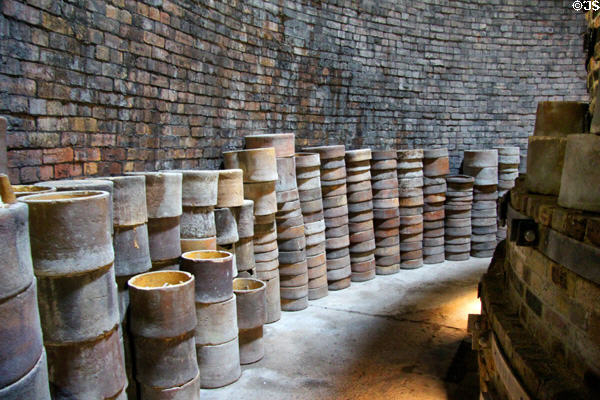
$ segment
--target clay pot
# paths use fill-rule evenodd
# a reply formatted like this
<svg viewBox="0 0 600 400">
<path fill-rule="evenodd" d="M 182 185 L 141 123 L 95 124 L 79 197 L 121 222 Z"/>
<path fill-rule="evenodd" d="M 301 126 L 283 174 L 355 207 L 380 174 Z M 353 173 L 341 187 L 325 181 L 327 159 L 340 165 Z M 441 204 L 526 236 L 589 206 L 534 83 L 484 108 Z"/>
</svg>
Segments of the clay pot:
<svg viewBox="0 0 600 400">
<path fill-rule="evenodd" d="M 236 296 L 232 296 L 231 298 L 223 302 L 209 303 L 196 303 L 196 314 L 198 323 L 195 329 L 195 337 L 197 345 L 215 345 L 225 343 L 235 339 L 238 335 L 238 327 L 236 305 Z"/>
<path fill-rule="evenodd" d="M 24 291 L 0 303 L 0 316 L 2 316 L 2 324 L 0 324 L 0 388 L 14 384 L 28 373 L 37 363 L 43 352 L 42 333 L 37 305 L 36 288 L 35 280 Z"/>
<path fill-rule="evenodd" d="M 182 253 L 198 250 L 216 250 L 216 237 L 215 236 L 206 238 L 198 239 L 185 239 L 183 238 L 180 240 L 181 244 L 181 249 Z"/>
<path fill-rule="evenodd" d="M 66 400 L 75 398 L 80 399 L 99 399 L 114 398 L 123 391 L 127 381 L 124 368 L 122 348 L 119 338 L 117 325 L 111 330 L 92 341 L 82 343 L 46 344 L 46 351 L 48 359 L 48 372 L 52 395 L 52 399 Z"/>
<path fill-rule="evenodd" d="M 115 250 L 115 257 L 114 264 L 116 276 L 129 276 L 148 271 L 152 267 L 151 262 L 149 246 L 149 241 L 147 225 L 145 223 L 137 226 L 125 226 L 121 227 L 116 225 L 113 238 L 113 246 Z"/>
<path fill-rule="evenodd" d="M 296 153 L 294 156 L 296 163 L 296 168 L 297 172 L 304 169 L 318 167 L 320 166 L 320 157 L 318 153 Z"/>
<path fill-rule="evenodd" d="M 196 278 L 195 301 L 203 303 L 212 303 L 221 302 L 230 299 L 233 294 L 232 281 L 233 255 L 229 252 L 201 250 L 182 254 L 182 259 L 181 270 L 192 273 Z"/>
<path fill-rule="evenodd" d="M 213 207 L 217 205 L 219 171 L 207 170 L 170 170 L 165 172 L 182 173 L 182 205 L 185 207 Z"/>
<path fill-rule="evenodd" d="M 28 220 L 28 208 L 26 204 L 20 203 L 15 203 L 0 208 L 0 239 L 3 243 L 0 249 L 0 301 L 15 295 L 30 285 L 33 279 L 33 267 L 30 252 L 30 242 Z"/>
<path fill-rule="evenodd" d="M 244 183 L 253 183 L 271 181 L 276 181 L 278 178 L 278 172 L 274 148 L 270 147 L 266 148 L 260 148 L 245 150 L 240 150 L 228 152 L 223 152 L 224 164 L 227 169 L 241 169 L 243 172 L 243 179 Z"/>
<path fill-rule="evenodd" d="M 303 150 L 310 152 L 318 153 L 323 164 L 323 160 L 327 160 L 339 158 L 343 158 L 345 155 L 345 147 L 342 145 L 333 145 L 329 146 L 308 147 Z"/>
<path fill-rule="evenodd" d="M 266 322 L 267 324 L 272 323 L 278 321 L 281 317 L 280 292 L 280 283 L 279 276 L 276 276 L 270 279 L 265 279 L 264 281 L 266 285 L 266 307 L 267 317 Z"/>
<path fill-rule="evenodd" d="M 150 257 L 153 263 L 176 259 L 181 255 L 180 232 L 180 217 L 160 218 L 150 218 L 148 221 L 148 234 Z"/>
<path fill-rule="evenodd" d="M 143 175 L 146 179 L 146 201 L 148 218 L 163 218 L 180 216 L 182 212 L 182 174 L 178 172 L 130 172 L 125 175 Z"/>
<path fill-rule="evenodd" d="M 259 280 L 248 278 L 238 278 L 233 281 L 234 291 L 238 300 L 237 309 L 240 349 L 240 360 L 242 364 L 247 364 L 255 362 L 263 358 L 264 354 L 264 346 L 262 336 L 263 330 L 263 326 L 266 322 L 267 317 L 266 308 L 266 284 Z"/>
<path fill-rule="evenodd" d="M 180 222 L 180 232 L 181 238 L 190 239 L 199 239 L 216 236 L 217 232 L 215 218 L 214 207 L 190 207 L 184 206 Z"/>
<path fill-rule="evenodd" d="M 233 213 L 230 208 L 218 208 L 214 210 L 215 217 L 215 221 L 217 237 L 217 245 L 224 245 L 236 243 L 239 240 L 237 224 Z"/>
<path fill-rule="evenodd" d="M 19 199 L 29 205 L 29 225 L 32 257 L 35 273 L 42 276 L 58 276 L 68 274 L 84 273 L 112 263 L 114 259 L 114 255 L 111 236 L 112 228 L 112 221 L 110 215 L 109 194 L 105 192 L 89 191 L 74 191 L 26 196 Z"/>
<path fill-rule="evenodd" d="M 238 337 L 233 340 L 222 344 L 214 345 L 196 345 L 196 354 L 200 375 L 202 388 L 216 388 L 228 385 L 238 380 L 241 375 L 239 348 Z"/>
<path fill-rule="evenodd" d="M 113 182 L 113 222 L 115 227 L 133 226 L 143 224 L 147 222 L 148 216 L 146 201 L 146 178 L 142 175 L 133 175 L 131 176 L 105 177 L 101 179 Z"/>
<path fill-rule="evenodd" d="M 12 185 L 13 192 L 17 198 L 30 195 L 37 194 L 47 193 L 56 191 L 55 187 L 48 186 L 44 186 L 40 185 Z"/>
<path fill-rule="evenodd" d="M 13 383 L 5 387 L 0 387 L 0 398 L 4 400 L 21 400 L 25 399 L 32 400 L 51 400 L 48 381 L 47 358 L 44 350 L 41 355 L 31 370 L 25 375 Z"/>
<path fill-rule="evenodd" d="M 276 191 L 279 192 L 292 190 L 297 188 L 296 177 L 296 170 L 295 159 L 292 157 L 287 157 L 285 158 L 277 158 L 276 165 L 277 163 L 277 172 L 278 178 L 276 182 Z"/>
<path fill-rule="evenodd" d="M 194 303 L 194 294 L 196 280 L 192 274 L 182 271 L 160 271 L 137 275 L 128 281 L 130 297 L 130 307 L 131 311 L 130 322 L 131 331 L 134 335 L 148 338 L 163 339 L 181 336 L 194 329 L 197 324 Z"/>
<path fill-rule="evenodd" d="M 435 177 L 444 176 L 449 174 L 449 169 L 448 148 L 439 148 L 435 149 L 424 149 L 423 168 L 423 175 L 430 177 Z"/>
<path fill-rule="evenodd" d="M 244 193 L 246 198 L 252 200 L 254 203 L 254 216 L 261 216 L 270 215 L 277 212 L 277 198 L 275 188 L 275 182 L 250 183 L 244 184 Z"/>
<path fill-rule="evenodd" d="M 498 167 L 498 151 L 495 149 L 489 149 L 487 150 L 464 150 L 464 166 L 467 167 L 481 168 L 488 167 Z"/>
<path fill-rule="evenodd" d="M 238 235 L 240 239 L 247 238 L 252 238 L 254 235 L 254 202 L 251 200 L 244 200 L 243 205 L 232 210 L 235 218 L 238 231 Z"/>
<path fill-rule="evenodd" d="M 58 192 L 71 191 L 78 191 L 82 190 L 87 191 L 104 191 L 109 193 L 109 214 L 112 233 L 113 215 L 113 196 L 114 186 L 111 181 L 102 179 L 78 179 L 76 180 L 69 180 L 51 181 L 41 182 L 35 185 L 41 185 L 44 187 L 54 187 Z"/>
<path fill-rule="evenodd" d="M 243 205 L 244 196 L 243 173 L 242 169 L 228 169 L 219 171 L 218 183 L 217 204 L 217 208 L 238 207 Z"/>
<path fill-rule="evenodd" d="M 245 136 L 246 149 L 250 149 L 267 148 L 271 147 L 275 149 L 275 157 L 292 157 L 295 153 L 295 135 L 292 133 L 279 133 L 277 134 L 262 134 Z"/>
<path fill-rule="evenodd" d="M 113 266 L 107 266 L 84 274 L 55 277 L 38 277 L 38 300 L 41 319 L 43 322 L 44 340 L 48 343 L 80 342 L 91 340 L 112 329 L 119 321 L 119 312 L 114 270 Z"/>
<path fill-rule="evenodd" d="M 145 400 L 200 400 L 200 375 L 199 373 L 190 381 L 183 385 L 164 389 L 152 387 L 144 384 L 140 384 L 141 397 Z"/>
</svg>

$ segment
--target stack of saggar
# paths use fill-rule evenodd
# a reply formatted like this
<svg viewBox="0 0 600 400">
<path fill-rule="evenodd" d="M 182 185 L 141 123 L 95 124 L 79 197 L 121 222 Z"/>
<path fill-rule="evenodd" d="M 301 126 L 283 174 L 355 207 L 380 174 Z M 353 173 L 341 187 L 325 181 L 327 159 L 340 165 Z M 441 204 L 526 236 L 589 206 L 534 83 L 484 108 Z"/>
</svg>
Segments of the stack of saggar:
<svg viewBox="0 0 600 400">
<path fill-rule="evenodd" d="M 397 154 L 395 150 L 387 151 L 371 151 L 371 183 L 373 196 L 372 205 L 374 220 L 374 229 L 376 244 L 375 254 L 376 260 L 376 274 L 381 275 L 387 275 L 399 272 L 400 268 L 400 234 L 399 195 L 397 173 Z"/>
<path fill-rule="evenodd" d="M 140 399 L 162 399 L 183 398 L 193 400 L 200 400 L 200 376 L 194 347 L 195 342 L 193 333 L 197 322 L 194 307 L 194 278 L 191 274 L 181 271 L 156 271 L 135 276 L 128 281 L 131 303 L 131 329 L 135 351 L 135 377 L 140 386 Z"/>
<path fill-rule="evenodd" d="M 340 290 L 351 286 L 351 267 L 349 247 L 348 212 L 345 159 L 345 147 L 341 145 L 310 147 L 305 151 L 319 153 L 321 161 L 321 171 L 320 175 L 326 231 L 326 247 L 327 271 L 329 290 Z"/>
<path fill-rule="evenodd" d="M 233 213 L 235 209 L 244 205 L 244 196 L 243 173 L 242 169 L 234 168 L 234 169 L 219 170 L 217 193 L 217 208 L 214 209 L 217 240 L 217 250 L 228 252 L 233 254 L 232 275 L 234 277 L 238 275 L 235 253 L 236 249 L 236 245 L 239 239 L 237 223 Z"/>
<path fill-rule="evenodd" d="M 115 272 L 118 291 L 121 328 L 125 357 L 125 363 L 128 380 L 132 382 L 127 389 L 128 396 L 136 398 L 137 386 L 134 381 L 132 348 L 130 343 L 128 318 L 129 296 L 127 281 L 134 275 L 149 271 L 152 266 L 150 256 L 147 225 L 147 214 L 145 184 L 145 176 L 141 175 L 134 176 L 110 177 L 102 179 L 113 181 L 113 222 L 114 228 L 113 245 L 115 253 Z"/>
<path fill-rule="evenodd" d="M 424 207 L 423 218 L 424 222 L 423 243 L 424 264 L 434 264 L 443 262 L 445 259 L 444 242 L 444 221 L 445 217 L 444 206 L 446 190 L 446 182 L 445 178 L 449 173 L 449 161 L 447 148 L 437 148 L 433 149 L 424 149 L 424 156 L 423 168 L 424 176 Z"/>
<path fill-rule="evenodd" d="M 53 398 L 59 399 L 74 398 L 115 398 L 122 396 L 127 382 L 121 342 L 119 336 L 119 319 L 118 298 L 113 264 L 114 258 L 111 234 L 112 230 L 112 207 L 109 201 L 109 194 L 104 191 L 69 191 L 27 196 L 20 199 L 29 205 L 31 252 L 38 285 L 38 302 L 48 362 L 49 379 Z M 33 336 L 27 345 L 35 346 L 35 341 Z"/>
<path fill-rule="evenodd" d="M 306 257 L 306 242 L 304 225 L 296 178 L 295 155 L 295 136 L 291 133 L 281 133 L 281 134 L 246 135 L 246 148 L 256 148 L 273 147 L 275 151 L 278 179 L 276 183 L 276 190 L 277 210 L 276 217 L 281 305 L 282 311 L 297 311 L 305 309 L 308 305 L 308 269 Z"/>
<path fill-rule="evenodd" d="M 177 170 L 163 172 L 177 172 L 182 174 L 182 211 L 180 233 L 181 251 L 184 252 L 196 250 L 216 250 L 216 230 L 214 208 L 217 204 L 218 182 L 219 171 Z"/>
<path fill-rule="evenodd" d="M 498 195 L 500 199 L 515 185 L 515 181 L 519 175 L 520 149 L 519 147 L 496 147 L 498 154 Z M 501 226 L 499 221 L 496 234 L 498 242 L 506 238 L 507 230 L 507 226 Z"/>
<path fill-rule="evenodd" d="M 325 226 L 320 178 L 320 157 L 318 153 L 295 153 L 297 183 L 306 239 L 306 256 L 308 271 L 308 300 L 315 300 L 328 295 L 328 289 L 325 238 Z"/>
<path fill-rule="evenodd" d="M 350 237 L 350 254 L 352 274 L 351 280 L 357 282 L 373 279 L 376 275 L 375 249 L 376 247 L 373 220 L 372 203 L 373 195 L 371 187 L 371 176 L 370 171 L 371 149 L 360 149 L 346 151 L 345 156 L 347 176 L 347 192 L 348 206 L 352 216 L 348 226 Z"/>
<path fill-rule="evenodd" d="M 245 201 L 243 206 L 233 211 L 236 217 L 239 241 L 235 248 L 236 260 L 238 271 L 248 271 L 256 266 L 257 270 L 261 275 L 261 279 L 270 280 L 278 275 L 278 254 L 276 238 L 272 238 L 265 246 L 254 247 L 254 224 L 268 225 L 267 229 L 273 227 L 276 210 L 276 200 L 275 187 L 278 176 L 274 147 L 268 147 L 227 152 L 223 152 L 225 168 L 240 168 L 243 172 L 244 198 L 249 199 Z M 238 255 L 245 260 L 238 260 Z M 250 249 L 253 254 L 250 260 Z M 249 201 L 253 202 L 251 208 Z M 260 264 L 256 265 L 258 259 Z"/>
<path fill-rule="evenodd" d="M 233 287 L 237 305 L 237 321 L 239 332 L 239 341 L 240 363 L 244 365 L 256 362 L 263 358 L 264 354 L 263 327 L 266 321 L 266 286 L 264 282 L 253 278 L 237 278 L 233 280 Z"/>
<path fill-rule="evenodd" d="M 446 178 L 447 184 L 445 211 L 445 259 L 451 261 L 459 261 L 468 260 L 470 256 L 471 234 L 471 209 L 473 197 L 473 177 L 465 175 L 451 175 Z"/>
<path fill-rule="evenodd" d="M 197 321 L 194 332 L 197 360 L 200 373 L 201 387 L 206 388 L 214 388 L 224 386 L 238 380 L 241 374 L 239 350 L 236 298 L 233 292 L 233 256 L 230 252 L 221 251 L 199 250 L 182 254 L 182 269 L 195 277 L 195 314 Z"/>
<path fill-rule="evenodd" d="M 43 344 L 37 298 L 37 286 L 33 271 L 30 243 L 28 215 L 28 206 L 23 203 L 17 203 L 11 190 L 6 175 L 1 175 L 7 187 L 0 183 L 0 189 L 3 205 L 0 209 L 0 239 L 2 243 L 0 262 L 0 316 L 2 320 L 0 327 L 0 398 L 8 400 L 19 400 L 23 399 L 50 400 L 46 352 Z"/>
<path fill-rule="evenodd" d="M 254 204 L 253 200 L 245 199 L 242 206 L 233 208 L 239 239 L 235 247 L 236 268 L 238 272 L 238 277 L 256 277 L 255 259 L 254 250 Z"/>
<path fill-rule="evenodd" d="M 472 232 L 471 241 L 471 256 L 476 257 L 492 257 L 496 244 L 497 218 L 497 204 L 498 194 L 497 190 L 498 178 L 498 151 L 494 149 L 492 150 L 469 150 L 464 152 L 464 163 L 463 170 L 465 174 L 474 177 L 473 201 L 471 215 Z"/>
<path fill-rule="evenodd" d="M 277 236 L 275 222 L 275 215 L 277 211 L 277 202 L 275 189 L 277 178 L 277 168 L 275 156 L 275 149 L 270 147 L 248 150 L 234 154 L 225 153 L 225 166 L 236 166 L 236 168 L 242 168 L 244 177 L 244 197 L 253 201 L 253 241 L 254 263 L 257 277 L 266 283 L 267 313 L 267 322 L 271 323 L 280 319 L 281 310 L 280 305 L 279 263 L 278 256 Z M 246 228 L 238 225 L 238 233 Z M 242 222 L 242 213 L 238 217 L 238 222 Z"/>
<path fill-rule="evenodd" d="M 181 254 L 180 225 L 182 210 L 182 174 L 178 172 L 132 172 L 125 175 L 145 175 L 146 191 L 146 204 L 148 215 L 148 231 L 150 255 L 153 270 L 179 270 L 179 258 Z"/>
<path fill-rule="evenodd" d="M 401 268 L 406 269 L 420 268 L 423 264 L 423 206 L 424 202 L 423 191 L 423 150 L 419 149 L 397 150 L 398 165 L 397 171 L 399 194 L 400 236 Z"/>
</svg>

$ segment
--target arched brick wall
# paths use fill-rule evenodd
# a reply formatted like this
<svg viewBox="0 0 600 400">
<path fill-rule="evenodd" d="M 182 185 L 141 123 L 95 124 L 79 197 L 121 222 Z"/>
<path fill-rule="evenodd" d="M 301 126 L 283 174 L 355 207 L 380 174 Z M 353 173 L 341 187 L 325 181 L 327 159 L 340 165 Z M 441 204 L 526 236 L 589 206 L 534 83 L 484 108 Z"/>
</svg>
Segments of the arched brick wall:
<svg viewBox="0 0 600 400">
<path fill-rule="evenodd" d="M 526 136 L 532 132 L 536 105 L 539 100 L 580 100 L 586 98 L 584 58 L 581 35 L 585 28 L 584 14 L 572 10 L 571 2 L 505 1 L 275 0 L 228 1 L 214 0 L 89 0 L 85 1 L 3 0 L 0 18 L 0 115 L 9 118 L 9 165 L 12 182 L 29 182 L 73 176 L 116 174 L 131 170 L 170 168 L 217 168 L 222 150 L 241 147 L 245 133 L 260 131 L 294 131 L 300 144 L 344 143 L 351 147 L 416 147 L 443 144 L 451 149 L 453 169 L 458 167 L 461 149 L 504 144 L 526 145 Z"/>
</svg>

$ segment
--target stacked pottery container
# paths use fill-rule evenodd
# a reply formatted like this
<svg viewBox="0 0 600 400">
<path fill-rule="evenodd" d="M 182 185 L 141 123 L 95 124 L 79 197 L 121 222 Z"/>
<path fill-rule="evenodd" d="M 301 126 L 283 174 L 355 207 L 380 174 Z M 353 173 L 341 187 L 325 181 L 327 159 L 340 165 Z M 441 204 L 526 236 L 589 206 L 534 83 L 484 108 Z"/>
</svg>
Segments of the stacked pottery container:
<svg viewBox="0 0 600 400">
<path fill-rule="evenodd" d="M 471 208 L 473 197 L 473 177 L 465 175 L 451 175 L 446 178 L 447 184 L 445 211 L 445 259 L 451 261 L 461 261 L 468 260 L 470 256 L 471 233 Z"/>
<path fill-rule="evenodd" d="M 113 244 L 115 255 L 114 265 L 118 291 L 121 328 L 125 357 L 125 361 L 127 376 L 130 383 L 127 389 L 128 397 L 136 397 L 137 388 L 133 376 L 133 367 L 132 348 L 130 343 L 128 318 L 129 298 L 127 283 L 130 278 L 137 274 L 149 271 L 152 266 L 150 255 L 147 225 L 147 215 L 145 181 L 145 175 L 110 177 L 102 179 L 109 180 L 113 183 L 113 221 L 114 229 Z"/>
<path fill-rule="evenodd" d="M 373 219 L 372 205 L 373 195 L 371 187 L 371 149 L 360 149 L 347 151 L 345 155 L 347 178 L 347 194 L 349 210 L 354 210 L 351 217 L 354 221 L 348 224 L 350 236 L 350 254 L 352 274 L 352 281 L 358 282 L 373 279 L 376 274 L 375 250 L 376 246 Z"/>
<path fill-rule="evenodd" d="M 397 150 L 397 173 L 399 192 L 400 238 L 401 268 L 406 269 L 412 269 L 422 267 L 423 263 L 423 206 L 424 202 L 423 191 L 423 150 L 419 149 Z"/>
<path fill-rule="evenodd" d="M 423 189 L 424 195 L 423 229 L 423 258 L 425 264 L 432 264 L 441 263 L 445 260 L 444 241 L 444 221 L 445 217 L 444 206 L 446 190 L 446 182 L 445 178 L 449 173 L 449 160 L 447 148 L 424 149 L 423 171 L 424 175 L 424 185 Z"/>
<path fill-rule="evenodd" d="M 236 381 L 241 376 L 236 303 L 236 298 L 233 292 L 233 254 L 223 251 L 198 250 L 182 254 L 182 270 L 191 273 L 195 278 L 195 315 L 197 322 L 193 335 L 195 339 L 196 355 L 200 373 L 201 387 L 206 388 L 215 388 L 224 386 Z"/>
<path fill-rule="evenodd" d="M 263 327 L 266 322 L 266 286 L 263 281 L 251 278 L 236 278 L 233 282 L 233 287 L 237 302 L 237 320 L 239 331 L 239 344 L 240 362 L 242 365 L 249 364 L 256 362 L 263 358 L 264 354 Z"/>
<path fill-rule="evenodd" d="M 247 272 L 243 275 L 254 275 L 255 262 L 254 233 L 255 213 L 260 219 L 268 218 L 269 225 L 272 227 L 276 209 L 276 202 L 275 187 L 277 179 L 277 168 L 274 147 L 233 151 L 223 153 L 225 167 L 231 169 L 235 168 L 243 171 L 244 196 L 246 200 L 242 206 L 234 210 L 237 224 L 239 241 L 235 248 L 236 262 L 239 272 Z M 257 269 L 260 273 L 262 278 L 268 280 L 277 274 L 277 265 L 273 266 L 273 262 L 278 256 L 276 241 L 274 238 L 268 245 L 267 251 L 258 251 L 261 255 L 257 257 L 261 262 Z M 266 263 L 267 271 L 262 263 Z"/>
<path fill-rule="evenodd" d="M 0 239 L 3 243 L 0 253 L 0 328 L 0 399 L 19 400 L 23 399 L 44 400 L 50 399 L 46 353 L 43 343 L 37 297 L 36 280 L 33 273 L 28 223 L 28 206 L 23 203 L 16 203 L 11 191 L 2 191 L 2 207 L 0 207 Z M 7 183 L 8 179 L 4 174 L 2 177 Z"/>
<path fill-rule="evenodd" d="M 306 256 L 308 271 L 308 300 L 315 300 L 328 295 L 328 289 L 325 238 L 325 225 L 320 178 L 320 157 L 318 153 L 295 153 L 297 183 L 306 239 Z"/>
<path fill-rule="evenodd" d="M 374 220 L 374 229 L 376 244 L 375 254 L 376 258 L 376 272 L 380 275 L 387 275 L 399 272 L 401 260 L 400 251 L 400 221 L 399 198 L 397 171 L 397 154 L 395 150 L 387 151 L 372 151 L 371 168 L 371 183 L 373 196 L 372 205 Z"/>
<path fill-rule="evenodd" d="M 210 250 L 216 250 L 216 230 L 214 208 L 217 205 L 218 171 L 194 170 L 164 171 L 182 173 L 182 211 L 180 233 L 181 252 L 184 252 L 203 249 Z"/>
<path fill-rule="evenodd" d="M 257 278 L 263 280 L 266 284 L 267 312 L 267 323 L 271 323 L 280 319 L 281 312 L 280 301 L 280 291 L 278 250 L 275 217 L 277 210 L 277 201 L 275 188 L 277 179 L 277 167 L 274 146 L 248 150 L 243 154 L 238 151 L 237 155 L 225 153 L 225 166 L 234 165 L 244 170 L 244 198 L 253 201 L 253 232 L 252 244 L 254 256 L 254 264 Z M 238 224 L 238 233 L 245 230 L 242 236 L 249 234 L 249 229 Z M 243 222 L 242 213 L 237 218 L 237 222 Z"/>
<path fill-rule="evenodd" d="M 472 234 L 471 239 L 471 256 L 476 257 L 492 257 L 496 244 L 497 218 L 497 204 L 498 194 L 497 190 L 498 178 L 498 151 L 494 149 L 492 150 L 469 150 L 464 152 L 464 165 L 463 170 L 465 174 L 474 177 L 473 200 L 471 215 Z"/>
<path fill-rule="evenodd" d="M 148 214 L 148 234 L 150 255 L 153 270 L 175 270 L 179 268 L 179 258 L 181 254 L 180 229 L 182 210 L 182 174 L 178 172 L 133 172 L 126 175 L 145 175 L 146 193 L 146 206 Z"/>
<path fill-rule="evenodd" d="M 508 147 L 497 147 L 498 155 L 498 196 L 500 200 L 508 191 L 514 187 L 515 182 L 519 175 L 520 152 L 520 148 L 515 146 Z M 506 225 L 501 225 L 499 220 L 496 235 L 498 242 L 506 238 L 507 233 L 507 229 Z"/>
<path fill-rule="evenodd" d="M 246 146 L 250 148 L 273 147 L 275 151 L 278 179 L 275 186 L 276 190 L 277 209 L 276 220 L 280 286 L 281 306 L 282 311 L 299 311 L 308 307 L 308 267 L 306 257 L 306 243 L 305 232 L 296 179 L 295 152 L 295 136 L 291 133 L 252 135 L 246 137 Z"/>
<path fill-rule="evenodd" d="M 194 329 L 197 323 L 194 306 L 194 277 L 187 272 L 166 270 L 146 273 L 131 278 L 128 282 L 131 302 L 131 328 L 135 357 L 135 375 L 139 385 L 141 399 L 180 399 L 198 400 L 200 396 L 200 377 L 195 349 Z"/>
<path fill-rule="evenodd" d="M 113 263 L 114 257 L 111 234 L 112 230 L 112 207 L 109 200 L 109 193 L 102 191 L 69 191 L 27 196 L 20 199 L 29 206 L 29 218 L 32 260 L 38 286 L 38 301 L 48 362 L 49 379 L 53 399 L 91 398 L 125 398 L 126 378 L 122 346 L 119 335 L 119 304 Z M 36 342 L 32 339 L 27 346 L 33 346 Z"/>
<path fill-rule="evenodd" d="M 245 199 L 242 206 L 233 209 L 235 219 L 237 227 L 239 240 L 235 247 L 236 268 L 240 277 L 255 277 L 256 275 L 253 236 L 254 238 L 254 201 Z"/>
<path fill-rule="evenodd" d="M 234 278 L 238 274 L 236 258 L 236 245 L 239 239 L 237 223 L 234 214 L 236 208 L 244 205 L 243 171 L 239 169 L 218 170 L 219 174 L 217 192 L 217 207 L 214 211 L 217 240 L 217 249 L 223 251 L 230 252 L 234 258 L 232 264 L 232 275 Z"/>
<path fill-rule="evenodd" d="M 326 252 L 327 277 L 329 290 L 340 290 L 351 286 L 351 266 L 349 244 L 350 246 L 348 225 L 349 219 L 349 209 L 346 194 L 347 194 L 345 156 L 345 146 L 339 145 L 305 148 L 306 151 L 318 153 L 321 159 L 320 174 L 320 180 L 323 199 L 323 210 L 326 228 L 325 232 L 326 240 L 325 244 Z M 302 187 L 307 187 L 308 183 L 303 181 Z"/>
</svg>

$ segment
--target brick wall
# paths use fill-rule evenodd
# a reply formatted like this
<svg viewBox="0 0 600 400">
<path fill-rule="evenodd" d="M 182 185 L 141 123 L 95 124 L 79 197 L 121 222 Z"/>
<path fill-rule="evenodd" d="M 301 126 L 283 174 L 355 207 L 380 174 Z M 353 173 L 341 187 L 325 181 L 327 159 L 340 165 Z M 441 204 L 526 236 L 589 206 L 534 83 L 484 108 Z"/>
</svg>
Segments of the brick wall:
<svg viewBox="0 0 600 400">
<path fill-rule="evenodd" d="M 452 150 L 452 168 L 457 169 L 462 149 L 503 144 L 526 146 L 526 136 L 532 132 L 536 103 L 541 100 L 580 100 L 586 98 L 584 59 L 580 37 L 585 28 L 584 13 L 573 12 L 570 1 L 396 0 L 246 0 L 106 0 L 3 0 L 0 21 L 0 115 L 8 117 L 9 172 L 14 183 L 87 175 L 106 175 L 141 169 L 219 167 L 221 150 L 242 147 L 244 134 L 260 131 L 294 131 L 299 138 L 298 144 L 344 143 L 350 147 L 418 147 L 443 144 Z"/>
</svg>

